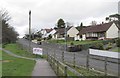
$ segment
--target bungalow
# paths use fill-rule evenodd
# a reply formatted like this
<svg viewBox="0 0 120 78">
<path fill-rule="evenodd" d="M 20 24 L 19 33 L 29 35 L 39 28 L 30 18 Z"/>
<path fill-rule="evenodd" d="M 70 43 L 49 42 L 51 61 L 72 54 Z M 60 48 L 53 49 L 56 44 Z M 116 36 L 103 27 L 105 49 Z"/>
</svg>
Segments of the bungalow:
<svg viewBox="0 0 120 78">
<path fill-rule="evenodd" d="M 41 29 L 42 38 L 46 38 L 50 35 L 48 34 L 54 29 L 50 28 L 52 29 Z"/>
<path fill-rule="evenodd" d="M 54 35 L 56 32 L 55 28 L 54 30 L 53 28 L 52 31 L 51 31 L 47 34 L 48 36 L 51 35 L 52 37 L 52 39 L 56 39 Z"/>
<path fill-rule="evenodd" d="M 65 28 L 67 29 L 63 28 L 56 29 L 56 33 L 54 34 L 54 38 L 57 39 L 65 39 L 65 32 L 66 30 L 66 34 L 67 38 L 73 38 L 75 40 L 76 35 L 80 32 L 73 26 L 69 27 Z"/>
<path fill-rule="evenodd" d="M 98 39 L 108 39 L 117 38 L 118 37 L 119 29 L 115 22 L 108 22 L 110 23 L 105 23 L 97 25 L 92 26 L 88 26 L 88 27 L 82 29 L 77 35 L 77 39 L 80 40 L 84 40 L 89 39 L 87 40 L 91 39 L 89 40 L 93 39 L 91 40 Z"/>
</svg>

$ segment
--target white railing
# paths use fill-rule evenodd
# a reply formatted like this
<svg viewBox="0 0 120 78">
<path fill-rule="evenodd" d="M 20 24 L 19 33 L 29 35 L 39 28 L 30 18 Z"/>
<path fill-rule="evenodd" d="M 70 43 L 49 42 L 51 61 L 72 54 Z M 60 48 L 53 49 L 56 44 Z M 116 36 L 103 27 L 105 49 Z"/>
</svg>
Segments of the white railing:
<svg viewBox="0 0 120 78">
<path fill-rule="evenodd" d="M 113 58 L 120 59 L 119 55 L 120 57 L 120 53 L 118 52 L 106 51 L 102 50 L 90 49 L 89 50 L 89 54 L 94 55 L 100 56 Z"/>
</svg>

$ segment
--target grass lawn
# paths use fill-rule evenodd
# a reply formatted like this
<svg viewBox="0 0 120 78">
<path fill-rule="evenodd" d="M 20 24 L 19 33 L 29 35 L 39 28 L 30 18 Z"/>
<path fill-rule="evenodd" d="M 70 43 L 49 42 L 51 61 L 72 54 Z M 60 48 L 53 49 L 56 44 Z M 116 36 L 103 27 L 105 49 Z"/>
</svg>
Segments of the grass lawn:
<svg viewBox="0 0 120 78">
<path fill-rule="evenodd" d="M 120 52 L 120 47 L 117 47 L 112 50 L 112 51 L 116 52 Z"/>
<path fill-rule="evenodd" d="M 31 58 L 36 58 L 36 55 L 35 55 L 30 52 L 28 52 L 20 48 L 21 47 L 17 44 L 16 43 L 12 44 L 9 44 L 5 45 L 5 49 L 10 51 L 17 55 L 18 55 Z M 38 55 L 37 58 L 41 58 L 42 57 Z"/>
<path fill-rule="evenodd" d="M 87 44 L 99 42 L 102 42 L 102 40 L 93 40 L 95 41 L 91 40 L 87 40 L 83 41 L 67 41 L 67 43 L 69 46 L 72 42 L 74 45 L 83 44 Z M 52 43 L 56 43 L 65 44 L 65 41 L 63 40 L 48 40 L 48 42 Z"/>
<path fill-rule="evenodd" d="M 2 44 L 0 44 L 0 47 L 2 47 Z"/>
<path fill-rule="evenodd" d="M 0 61 L 0 78 L 2 75 L 2 62 Z M 3 60 L 2 59 L 2 51 L 0 49 L 0 60 Z"/>
<path fill-rule="evenodd" d="M 88 77 L 91 76 L 104 76 L 104 74 L 96 72 L 92 70 L 89 70 L 89 71 L 85 68 L 79 67 L 75 67 L 75 69 L 72 65 L 66 64 L 69 66 L 74 69 L 78 72 L 82 74 L 84 76 L 88 76 Z M 86 77 L 86 78 L 87 78 L 87 77 Z"/>
<path fill-rule="evenodd" d="M 2 66 L 2 75 L 5 76 L 31 76 L 35 63 L 35 61 L 31 60 L 24 59 L 18 58 L 11 56 L 4 52 L 2 52 L 2 57 L 3 61 Z"/>
</svg>

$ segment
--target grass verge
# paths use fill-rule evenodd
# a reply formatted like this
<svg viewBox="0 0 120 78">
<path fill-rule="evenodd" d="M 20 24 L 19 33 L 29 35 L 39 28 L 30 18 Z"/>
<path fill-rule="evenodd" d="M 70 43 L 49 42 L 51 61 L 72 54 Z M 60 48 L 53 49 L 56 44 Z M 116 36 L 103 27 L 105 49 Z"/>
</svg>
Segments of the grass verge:
<svg viewBox="0 0 120 78">
<path fill-rule="evenodd" d="M 28 52 L 20 48 L 21 47 L 17 44 L 16 43 L 12 44 L 9 44 L 5 45 L 5 49 L 10 51 L 17 55 L 18 55 L 31 58 L 43 58 L 43 56 L 33 54 L 30 52 Z"/>
<path fill-rule="evenodd" d="M 117 48 L 112 49 L 113 52 L 120 52 L 120 47 L 115 47 Z"/>
<path fill-rule="evenodd" d="M 74 67 L 74 66 L 67 63 L 66 62 L 67 65 L 74 69 L 78 72 L 82 74 L 84 76 L 104 76 L 104 74 L 102 73 L 96 72 L 92 70 L 89 70 L 89 72 L 86 68 L 78 67 Z"/>
<path fill-rule="evenodd" d="M 31 60 L 24 59 L 18 58 L 11 56 L 4 52 L 2 52 L 2 61 L 3 59 L 2 66 L 2 75 L 5 76 L 31 76 L 31 74 L 33 70 L 35 63 L 35 61 Z"/>
<path fill-rule="evenodd" d="M 0 49 L 0 78 L 2 75 L 2 61 L 1 63 L 2 57 L 2 51 Z"/>
<path fill-rule="evenodd" d="M 86 40 L 84 41 L 67 41 L 67 43 L 69 46 L 72 42 L 74 45 L 83 44 L 89 44 L 93 43 L 102 42 L 102 40 Z M 48 42 L 53 43 L 66 44 L 65 41 L 66 40 L 48 40 Z"/>
</svg>

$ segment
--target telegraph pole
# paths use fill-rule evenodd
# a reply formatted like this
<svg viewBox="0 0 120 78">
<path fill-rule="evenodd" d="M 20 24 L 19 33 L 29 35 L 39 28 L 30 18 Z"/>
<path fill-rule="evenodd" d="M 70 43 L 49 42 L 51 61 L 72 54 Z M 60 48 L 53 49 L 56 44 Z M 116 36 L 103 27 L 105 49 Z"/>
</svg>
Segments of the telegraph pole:
<svg viewBox="0 0 120 78">
<path fill-rule="evenodd" d="M 31 9 L 29 12 L 29 53 L 31 50 Z"/>
</svg>

